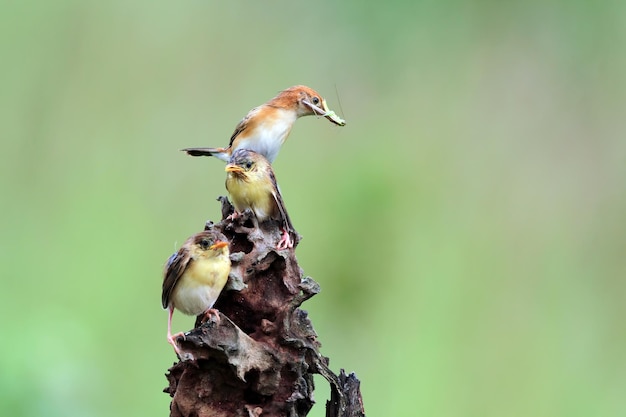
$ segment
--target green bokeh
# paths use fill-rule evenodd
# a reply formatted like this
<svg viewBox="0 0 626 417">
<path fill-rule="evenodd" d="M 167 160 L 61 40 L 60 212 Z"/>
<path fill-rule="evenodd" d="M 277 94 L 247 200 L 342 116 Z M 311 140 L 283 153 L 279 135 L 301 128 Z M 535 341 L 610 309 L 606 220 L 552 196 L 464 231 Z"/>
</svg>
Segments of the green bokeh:
<svg viewBox="0 0 626 417">
<path fill-rule="evenodd" d="M 290 85 L 305 84 L 317 89 L 348 123 L 343 129 L 312 117 L 299 120 L 274 166 L 293 222 L 304 238 L 297 252 L 302 268 L 322 285 L 322 294 L 305 303 L 335 372 L 342 368 L 358 373 L 368 416 L 626 416 L 623 397 L 626 390 L 626 301 L 626 3 L 615 1 L 507 2 L 477 1 L 337 2 L 197 1 L 175 2 L 4 1 L 0 7 L 0 176 L 2 242 L 0 308 L 3 336 L 0 346 L 0 408 L 6 416 L 152 416 L 169 414 L 163 374 L 176 358 L 166 340 L 166 314 L 159 306 L 162 264 L 184 239 L 220 214 L 216 197 L 225 193 L 223 162 L 185 157 L 178 149 L 189 146 L 225 146 L 236 123 L 249 110 Z M 323 417 L 328 390 L 318 378 L 317 404 L 310 415 Z M 178 314 L 173 322 L 176 330 L 190 329 L 194 319 Z"/>
</svg>

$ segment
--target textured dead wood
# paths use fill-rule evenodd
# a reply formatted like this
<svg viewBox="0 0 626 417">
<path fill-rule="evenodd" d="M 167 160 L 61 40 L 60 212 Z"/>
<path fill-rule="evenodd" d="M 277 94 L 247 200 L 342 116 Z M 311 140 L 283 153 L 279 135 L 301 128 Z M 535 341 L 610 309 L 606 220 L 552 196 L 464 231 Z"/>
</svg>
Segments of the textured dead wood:
<svg viewBox="0 0 626 417">
<path fill-rule="evenodd" d="M 174 417 L 211 416 L 261 416 L 265 417 L 284 416 L 298 417 L 307 415 L 313 404 L 313 374 L 321 374 L 331 385 L 331 397 L 326 406 L 326 417 L 360 417 L 364 414 L 358 379 L 354 374 L 346 376 L 342 369 L 338 376 L 329 369 L 328 360 L 319 353 L 320 344 L 306 312 L 297 307 L 320 291 L 318 284 L 305 275 L 298 265 L 293 249 L 277 251 L 275 247 L 280 238 L 279 224 L 267 224 L 262 231 L 254 228 L 248 212 L 234 221 L 225 219 L 233 208 L 225 197 L 220 197 L 223 219 L 219 224 L 207 223 L 206 228 L 218 228 L 230 241 L 232 268 L 228 283 L 215 306 L 220 312 L 220 320 L 200 324 L 197 320 L 195 328 L 180 339 L 181 360 L 169 369 L 167 376 L 169 385 L 164 391 L 172 397 L 170 415 Z"/>
</svg>

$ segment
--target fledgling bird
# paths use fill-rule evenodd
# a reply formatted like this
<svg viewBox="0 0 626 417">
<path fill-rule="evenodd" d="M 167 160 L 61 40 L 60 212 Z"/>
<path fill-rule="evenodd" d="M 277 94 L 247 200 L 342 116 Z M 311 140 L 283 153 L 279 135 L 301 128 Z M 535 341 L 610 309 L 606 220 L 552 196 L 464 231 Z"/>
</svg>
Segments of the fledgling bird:
<svg viewBox="0 0 626 417">
<path fill-rule="evenodd" d="M 279 220 L 282 227 L 282 236 L 276 248 L 281 249 L 292 248 L 295 243 L 291 236 L 297 236 L 288 214 L 278 187 L 274 173 L 270 163 L 263 155 L 247 149 L 238 149 L 233 154 L 225 169 L 227 173 L 226 187 L 231 197 L 235 210 L 231 218 L 235 218 L 239 214 L 249 208 L 254 214 L 258 222 L 263 222 L 269 219 Z"/>
<path fill-rule="evenodd" d="M 190 237 L 177 252 L 169 258 L 164 271 L 164 277 L 162 289 L 162 307 L 169 310 L 167 340 L 174 348 L 177 354 L 180 353 L 175 341 L 182 333 L 171 335 L 171 325 L 174 308 L 188 315 L 205 315 L 204 320 L 208 319 L 211 314 L 215 314 L 219 321 L 218 311 L 212 308 L 227 281 L 231 266 L 228 243 L 223 235 L 216 231 L 210 230 L 198 233 Z"/>
<path fill-rule="evenodd" d="M 228 162 L 236 149 L 248 149 L 256 152 L 273 162 L 287 138 L 294 124 L 299 117 L 314 115 L 322 116 L 338 126 L 345 126 L 345 121 L 328 109 L 326 102 L 314 89 L 301 85 L 297 85 L 284 90 L 267 102 L 251 110 L 237 125 L 230 139 L 229 147 L 223 148 L 187 148 L 182 150 L 193 156 L 214 156 L 224 161 Z"/>
</svg>

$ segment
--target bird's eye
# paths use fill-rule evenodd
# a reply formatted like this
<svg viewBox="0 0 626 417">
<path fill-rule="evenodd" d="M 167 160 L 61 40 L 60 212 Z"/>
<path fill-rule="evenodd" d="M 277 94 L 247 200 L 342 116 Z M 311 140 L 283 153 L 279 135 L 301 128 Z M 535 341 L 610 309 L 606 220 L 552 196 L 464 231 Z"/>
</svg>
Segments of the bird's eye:
<svg viewBox="0 0 626 417">
<path fill-rule="evenodd" d="M 208 249 L 211 245 L 211 242 L 209 240 L 205 238 L 206 239 L 202 239 L 200 243 L 201 248 L 204 250 Z"/>
<path fill-rule="evenodd" d="M 313 96 L 312 101 L 314 105 L 319 105 L 320 101 L 319 97 L 314 97 Z"/>
<path fill-rule="evenodd" d="M 253 163 L 251 161 L 247 161 L 245 165 L 246 169 L 250 169 L 252 167 Z"/>
</svg>

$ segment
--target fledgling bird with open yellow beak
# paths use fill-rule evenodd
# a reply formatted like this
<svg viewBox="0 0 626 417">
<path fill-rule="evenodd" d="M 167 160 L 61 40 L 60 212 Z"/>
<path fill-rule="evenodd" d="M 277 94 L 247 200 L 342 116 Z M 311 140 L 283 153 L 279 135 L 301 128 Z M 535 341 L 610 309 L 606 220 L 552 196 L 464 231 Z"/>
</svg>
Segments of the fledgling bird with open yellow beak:
<svg viewBox="0 0 626 417">
<path fill-rule="evenodd" d="M 228 244 L 225 237 L 219 232 L 211 230 L 198 233 L 190 237 L 177 252 L 170 257 L 165 268 L 162 292 L 162 304 L 164 308 L 169 310 L 167 340 L 174 348 L 177 354 L 181 354 L 175 340 L 184 333 L 171 334 L 171 325 L 174 308 L 188 315 L 205 315 L 204 320 L 208 319 L 214 313 L 219 321 L 218 311 L 212 308 L 227 281 L 231 266 Z"/>
<path fill-rule="evenodd" d="M 254 214 L 258 222 L 263 222 L 269 219 L 279 220 L 282 227 L 282 236 L 276 248 L 281 249 L 293 248 L 295 242 L 291 235 L 297 235 L 289 217 L 277 184 L 275 176 L 269 161 L 262 155 L 253 151 L 245 149 L 239 149 L 234 152 L 225 170 L 227 172 L 226 187 L 231 197 L 235 210 L 231 219 L 249 208 Z"/>
<path fill-rule="evenodd" d="M 229 146 L 225 148 L 187 148 L 182 150 L 193 156 L 214 156 L 224 161 L 228 162 L 236 149 L 248 149 L 263 155 L 270 163 L 274 161 L 297 119 L 304 116 L 317 115 L 325 118 L 339 126 L 344 126 L 346 122 L 328 108 L 326 102 L 315 90 L 299 84 L 282 91 L 277 96 L 265 103 L 252 109 L 237 125 L 231 137 Z"/>
</svg>

